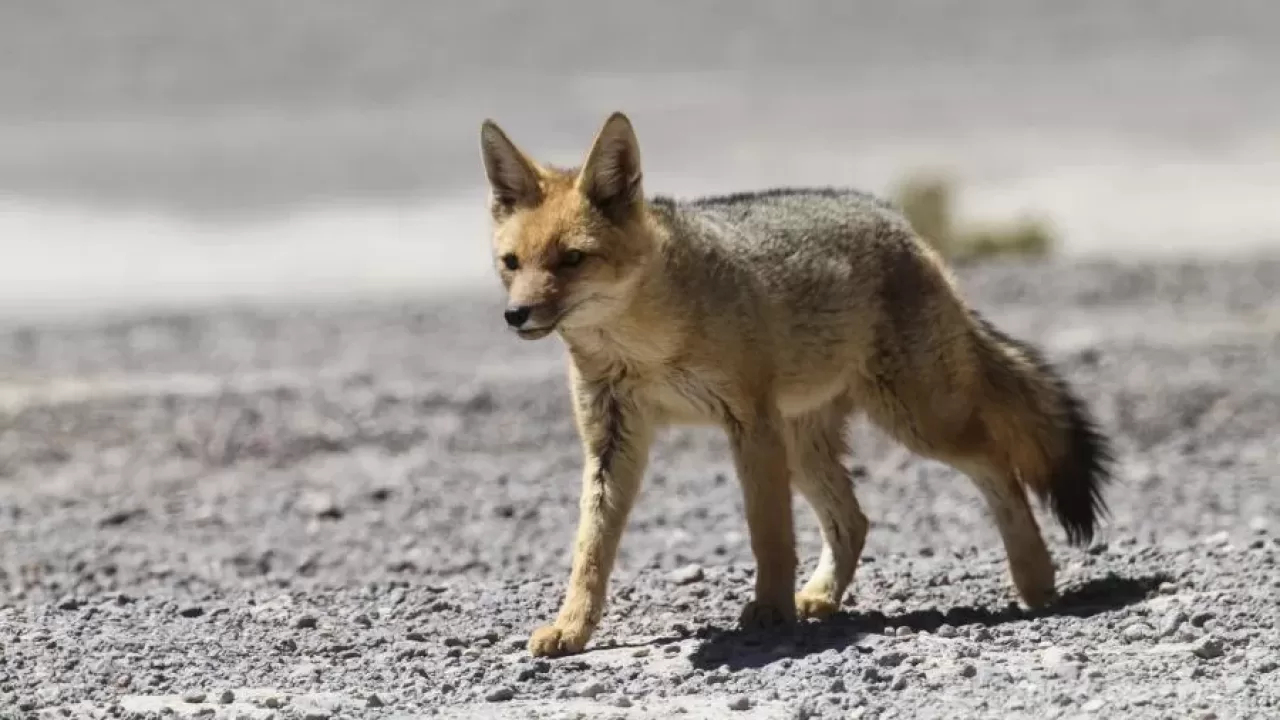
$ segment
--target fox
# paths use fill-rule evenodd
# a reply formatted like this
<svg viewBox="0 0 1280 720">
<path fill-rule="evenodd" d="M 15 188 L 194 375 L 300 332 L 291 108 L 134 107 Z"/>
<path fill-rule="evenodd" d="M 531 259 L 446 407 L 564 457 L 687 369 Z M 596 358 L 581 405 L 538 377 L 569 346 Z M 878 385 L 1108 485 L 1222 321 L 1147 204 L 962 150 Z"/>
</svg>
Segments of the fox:
<svg viewBox="0 0 1280 720">
<path fill-rule="evenodd" d="M 556 334 L 565 346 L 572 413 L 583 456 L 578 520 L 566 590 L 554 621 L 531 631 L 526 650 L 537 658 L 582 653 L 603 619 L 611 570 L 658 431 L 678 425 L 720 428 L 728 439 L 755 565 L 754 594 L 741 610 L 737 625 L 743 632 L 766 631 L 827 618 L 840 610 L 859 563 L 870 524 L 855 495 L 846 427 L 862 415 L 912 453 L 947 464 L 975 484 L 1001 537 L 1014 589 L 1028 608 L 1042 608 L 1057 598 L 1054 565 L 1029 499 L 1033 496 L 1057 518 L 1070 545 L 1086 546 L 1109 511 L 1102 491 L 1111 478 L 1115 451 L 1085 402 L 1040 349 L 1004 333 L 967 303 L 943 258 L 891 202 L 855 187 L 789 186 L 688 199 L 645 194 L 638 136 L 629 117 L 619 110 L 606 117 L 578 167 L 563 167 L 532 159 L 489 117 L 480 124 L 480 151 L 488 187 L 492 261 L 507 295 L 502 317 L 509 332 L 528 342 Z M 793 490 L 813 511 L 823 543 L 815 569 L 797 592 Z"/>
</svg>

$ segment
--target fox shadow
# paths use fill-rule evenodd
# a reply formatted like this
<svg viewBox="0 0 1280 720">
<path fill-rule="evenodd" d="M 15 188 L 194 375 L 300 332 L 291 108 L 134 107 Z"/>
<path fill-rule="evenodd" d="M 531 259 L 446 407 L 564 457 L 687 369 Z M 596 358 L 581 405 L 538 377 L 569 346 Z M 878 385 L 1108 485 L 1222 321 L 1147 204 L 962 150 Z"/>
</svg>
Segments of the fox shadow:
<svg viewBox="0 0 1280 720">
<path fill-rule="evenodd" d="M 988 627 L 1046 617 L 1070 617 L 1085 618 L 1138 603 L 1150 596 L 1161 584 L 1172 579 L 1170 575 L 1158 574 L 1129 578 L 1112 575 L 1089 580 L 1064 590 L 1053 603 L 1031 611 L 1012 603 L 1001 609 L 974 607 L 954 607 L 944 611 L 922 610 L 890 615 L 875 611 L 847 613 L 839 612 L 824 620 L 802 623 L 788 630 L 777 631 L 713 630 L 702 633 L 703 641 L 689 658 L 695 668 L 706 670 L 727 666 L 734 670 L 761 667 L 784 658 L 799 658 L 833 649 L 839 650 L 858 645 L 860 638 L 870 634 L 881 634 L 889 627 L 906 627 L 915 632 L 934 632 L 945 623 L 954 627 L 976 624 Z M 860 650 L 871 653 L 871 648 L 858 646 Z"/>
</svg>

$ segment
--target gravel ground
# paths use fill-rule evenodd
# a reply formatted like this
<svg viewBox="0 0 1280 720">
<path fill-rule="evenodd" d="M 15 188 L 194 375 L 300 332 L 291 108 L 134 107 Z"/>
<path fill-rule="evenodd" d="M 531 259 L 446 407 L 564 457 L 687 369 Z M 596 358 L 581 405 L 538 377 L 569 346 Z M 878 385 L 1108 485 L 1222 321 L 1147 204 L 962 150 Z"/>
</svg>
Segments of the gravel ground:
<svg viewBox="0 0 1280 720">
<path fill-rule="evenodd" d="M 226 310 L 187 315 L 6 327 L 0 338 L 0 716 L 364 717 L 1124 718 L 1263 718 L 1280 716 L 1280 520 L 1280 259 L 1217 264 L 989 266 L 961 272 L 969 297 L 1004 328 L 1047 346 L 1116 437 L 1122 460 L 1103 537 L 1088 549 L 1068 549 L 1057 526 L 1046 524 L 1064 592 L 1061 604 L 1033 616 L 1016 607 L 997 535 L 973 486 L 944 467 L 903 454 L 866 426 L 855 427 L 860 497 L 873 525 L 847 614 L 778 635 L 745 637 L 731 627 L 751 588 L 752 561 L 725 441 L 709 429 L 672 432 L 662 440 L 624 542 L 603 626 L 586 654 L 536 662 L 523 651 L 528 632 L 553 617 L 567 576 L 580 464 L 556 340 L 525 344 L 502 333 L 498 287 L 471 297 L 387 305 Z M 816 562 L 817 525 L 797 506 L 804 573 Z"/>
</svg>

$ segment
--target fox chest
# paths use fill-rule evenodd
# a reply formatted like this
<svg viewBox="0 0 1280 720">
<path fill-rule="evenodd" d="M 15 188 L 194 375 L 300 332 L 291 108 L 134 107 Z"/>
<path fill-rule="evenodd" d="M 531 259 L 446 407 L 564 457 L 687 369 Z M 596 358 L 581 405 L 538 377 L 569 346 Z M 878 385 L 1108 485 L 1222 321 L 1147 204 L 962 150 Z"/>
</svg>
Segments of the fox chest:
<svg viewBox="0 0 1280 720">
<path fill-rule="evenodd" d="M 652 375 L 639 382 L 635 387 L 636 399 L 648 409 L 659 422 L 671 424 L 691 424 L 695 425 L 714 424 L 722 422 L 728 412 L 728 405 L 723 391 L 714 380 L 709 381 L 692 374 L 676 370 Z"/>
</svg>

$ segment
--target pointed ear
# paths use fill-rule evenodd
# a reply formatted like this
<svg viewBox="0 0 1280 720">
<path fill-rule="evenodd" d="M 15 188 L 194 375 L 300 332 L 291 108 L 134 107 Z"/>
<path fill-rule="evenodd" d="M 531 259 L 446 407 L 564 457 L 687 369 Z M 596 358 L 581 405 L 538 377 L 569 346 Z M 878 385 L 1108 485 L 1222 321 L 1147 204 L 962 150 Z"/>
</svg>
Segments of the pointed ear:
<svg viewBox="0 0 1280 720">
<path fill-rule="evenodd" d="M 638 142 L 631 123 L 623 113 L 615 112 L 606 121 L 596 137 L 577 180 L 578 189 L 598 208 L 611 218 L 619 219 L 636 206 L 643 197 L 641 164 Z"/>
<path fill-rule="evenodd" d="M 491 206 L 495 215 L 508 213 L 521 206 L 528 207 L 537 205 L 542 200 L 537 165 L 521 152 L 493 120 L 486 119 L 481 126 L 480 145 L 485 171 L 491 190 Z"/>
</svg>

